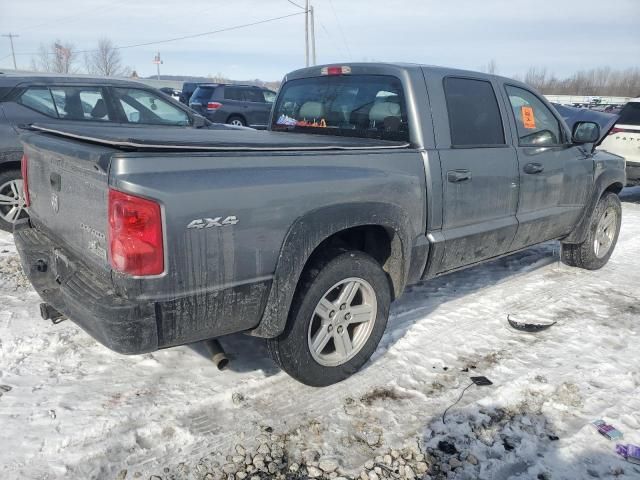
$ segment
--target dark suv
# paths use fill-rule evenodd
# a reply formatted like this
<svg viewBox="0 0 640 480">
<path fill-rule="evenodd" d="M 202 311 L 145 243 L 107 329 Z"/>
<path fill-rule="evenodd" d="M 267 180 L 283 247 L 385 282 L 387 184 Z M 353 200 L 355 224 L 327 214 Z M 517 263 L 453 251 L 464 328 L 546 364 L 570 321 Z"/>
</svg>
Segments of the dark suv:
<svg viewBox="0 0 640 480">
<path fill-rule="evenodd" d="M 239 126 L 249 126 L 255 128 L 266 128 L 271 110 L 276 94 L 272 91 L 261 87 L 246 85 L 220 84 L 200 84 L 189 100 L 190 107 L 213 122 L 229 124 Z"/>
<path fill-rule="evenodd" d="M 32 123 L 63 124 L 91 123 L 98 124 L 154 125 L 174 127 L 210 127 L 210 122 L 195 113 L 185 106 L 150 87 L 134 81 L 73 76 L 19 75 L 0 74 L 0 229 L 10 231 L 17 220 L 26 216 L 20 169 L 22 146 L 19 139 L 18 126 Z"/>
<path fill-rule="evenodd" d="M 197 88 L 201 83 L 193 82 L 184 82 L 181 90 L 179 96 L 179 101 L 187 106 L 191 97 Z"/>
</svg>

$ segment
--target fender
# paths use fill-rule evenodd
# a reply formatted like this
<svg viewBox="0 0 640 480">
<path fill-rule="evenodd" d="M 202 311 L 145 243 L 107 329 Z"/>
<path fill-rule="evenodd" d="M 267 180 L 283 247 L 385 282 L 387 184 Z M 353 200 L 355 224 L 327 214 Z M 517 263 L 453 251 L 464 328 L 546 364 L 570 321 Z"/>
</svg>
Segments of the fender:
<svg viewBox="0 0 640 480">
<path fill-rule="evenodd" d="M 388 272 L 393 282 L 395 297 L 401 294 L 407 281 L 411 259 L 412 241 L 416 234 L 406 213 L 396 205 L 370 202 L 353 204 L 328 206 L 312 211 L 296 220 L 289 230 L 282 245 L 265 310 L 258 327 L 249 333 L 254 336 L 272 338 L 281 334 L 285 327 L 292 300 L 301 274 L 309 257 L 322 242 L 333 235 L 350 228 L 370 225 L 381 226 L 392 233 L 392 256 L 400 254 L 400 261 L 395 263 L 400 267 Z"/>
<path fill-rule="evenodd" d="M 586 204 L 579 221 L 570 234 L 562 240 L 562 243 L 577 244 L 581 243 L 585 241 L 588 233 L 592 213 L 595 208 L 597 203 L 605 191 L 614 185 L 616 194 L 624 187 L 626 180 L 624 170 L 624 161 L 621 157 L 617 157 L 596 162 L 595 174 L 596 176 L 590 196 Z M 620 168 L 612 168 L 614 163 L 620 163 Z"/>
</svg>

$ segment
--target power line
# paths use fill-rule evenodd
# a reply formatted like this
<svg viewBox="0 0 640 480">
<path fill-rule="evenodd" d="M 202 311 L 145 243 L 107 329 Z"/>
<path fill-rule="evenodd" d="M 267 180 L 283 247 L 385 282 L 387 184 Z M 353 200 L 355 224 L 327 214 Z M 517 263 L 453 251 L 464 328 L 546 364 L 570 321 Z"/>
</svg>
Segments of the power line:
<svg viewBox="0 0 640 480">
<path fill-rule="evenodd" d="M 18 70 L 17 69 L 15 54 L 14 46 L 13 42 L 13 38 L 19 37 L 19 35 L 18 35 L 10 33 L 8 34 L 4 34 L 1 36 L 9 38 L 11 47 L 11 54 L 13 58 L 13 61 L 14 69 Z"/>
<path fill-rule="evenodd" d="M 329 3 L 335 18 L 341 35 L 346 48 L 347 52 L 351 61 L 353 59 L 350 48 L 343 30 L 338 16 L 335 10 L 332 0 L 329 0 Z"/>
<path fill-rule="evenodd" d="M 296 3 L 291 0 L 287 0 L 288 2 L 289 3 L 303 10 L 305 10 L 305 7 L 302 6 Z"/>
<path fill-rule="evenodd" d="M 115 46 L 114 49 L 119 50 L 167 43 L 205 36 L 246 28 L 279 20 L 303 14 L 306 12 L 298 12 L 291 14 L 285 15 L 254 22 L 200 33 L 182 36 L 173 38 L 142 43 L 118 46 Z M 90 53 L 98 51 L 97 49 L 91 49 L 85 50 L 73 51 L 77 54 L 84 53 Z M 22 53 L 16 53 L 16 55 L 38 55 L 40 52 Z M 54 54 L 52 51 L 47 54 Z"/>
</svg>

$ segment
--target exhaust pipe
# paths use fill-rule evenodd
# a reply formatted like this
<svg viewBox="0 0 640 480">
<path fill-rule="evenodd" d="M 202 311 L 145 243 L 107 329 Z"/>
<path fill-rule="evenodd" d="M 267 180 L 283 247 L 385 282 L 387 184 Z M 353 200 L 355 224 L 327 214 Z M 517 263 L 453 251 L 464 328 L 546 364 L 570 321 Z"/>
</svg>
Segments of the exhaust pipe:
<svg viewBox="0 0 640 480">
<path fill-rule="evenodd" d="M 46 303 L 40 303 L 40 314 L 43 320 L 51 320 L 53 324 L 58 324 L 66 319 L 63 314 L 58 311 L 50 305 Z"/>
<path fill-rule="evenodd" d="M 229 362 L 229 360 L 223 348 L 220 343 L 217 339 L 210 339 L 205 341 L 205 343 L 211 359 L 218 369 L 221 370 L 225 369 Z"/>
</svg>

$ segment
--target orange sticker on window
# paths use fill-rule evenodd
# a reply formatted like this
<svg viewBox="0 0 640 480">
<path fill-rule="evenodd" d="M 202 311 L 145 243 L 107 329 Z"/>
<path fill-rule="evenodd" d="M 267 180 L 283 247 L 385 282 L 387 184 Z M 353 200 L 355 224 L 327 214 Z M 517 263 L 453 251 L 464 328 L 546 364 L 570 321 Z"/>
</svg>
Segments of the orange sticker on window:
<svg viewBox="0 0 640 480">
<path fill-rule="evenodd" d="M 536 128 L 534 115 L 533 108 L 529 106 L 521 106 L 521 113 L 523 124 L 525 129 L 534 129 Z"/>
</svg>

